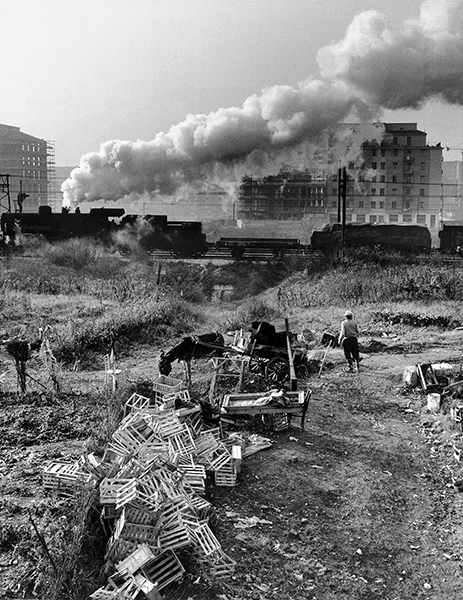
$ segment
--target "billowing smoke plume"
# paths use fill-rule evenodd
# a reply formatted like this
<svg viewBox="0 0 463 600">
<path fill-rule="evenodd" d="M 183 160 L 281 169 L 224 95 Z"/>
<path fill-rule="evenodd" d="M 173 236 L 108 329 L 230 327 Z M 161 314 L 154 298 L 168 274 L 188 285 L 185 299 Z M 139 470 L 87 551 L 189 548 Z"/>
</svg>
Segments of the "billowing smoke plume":
<svg viewBox="0 0 463 600">
<path fill-rule="evenodd" d="M 356 16 L 347 31 L 345 38 L 337 44 L 321 49 L 317 55 L 322 75 L 343 81 L 348 85 L 355 87 L 367 102 L 389 109 L 417 108 L 430 98 L 440 98 L 450 103 L 463 104 L 463 2 L 459 0 L 428 0 L 422 4 L 419 19 L 407 20 L 399 30 L 393 31 L 388 28 L 384 15 L 374 11 L 368 11 Z"/>
<path fill-rule="evenodd" d="M 98 152 L 87 154 L 62 187 L 64 205 L 75 205 L 82 201 L 122 199 L 128 195 L 151 193 L 171 195 L 182 187 L 207 180 L 235 179 L 246 171 L 256 173 L 303 154 L 307 144 L 318 142 L 323 132 L 346 119 L 370 120 L 378 117 L 380 107 L 395 108 L 415 107 L 430 97 L 440 96 L 448 102 L 461 103 L 463 99 L 463 0 L 427 0 L 422 6 L 419 19 L 407 21 L 397 32 L 388 28 L 384 16 L 374 11 L 363 12 L 354 19 L 342 41 L 319 51 L 318 57 L 323 79 L 309 79 L 296 87 L 274 86 L 246 99 L 241 107 L 222 108 L 207 115 L 188 115 L 184 121 L 174 126 L 166 133 L 159 133 L 154 140 L 133 142 L 114 140 L 104 143 Z"/>
</svg>

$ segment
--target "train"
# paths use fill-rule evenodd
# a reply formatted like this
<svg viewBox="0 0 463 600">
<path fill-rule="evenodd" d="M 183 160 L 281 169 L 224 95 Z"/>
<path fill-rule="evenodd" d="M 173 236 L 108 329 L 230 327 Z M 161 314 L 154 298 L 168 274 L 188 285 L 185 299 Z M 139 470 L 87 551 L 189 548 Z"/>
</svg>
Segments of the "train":
<svg viewBox="0 0 463 600">
<path fill-rule="evenodd" d="M 17 244 L 20 237 L 19 232 L 24 235 L 39 235 L 51 242 L 75 238 L 96 238 L 103 243 L 110 244 L 117 241 L 118 245 L 129 247 L 132 241 L 136 241 L 145 250 L 163 250 L 180 257 L 199 257 L 207 252 L 208 246 L 201 222 L 168 221 L 167 215 L 126 215 L 124 208 L 93 208 L 88 213 L 72 212 L 64 209 L 59 213 L 52 212 L 50 206 L 41 206 L 37 213 L 2 213 L 0 221 L 2 239 Z"/>
<path fill-rule="evenodd" d="M 430 232 L 425 225 L 407 224 L 380 224 L 347 223 L 344 230 L 344 244 L 345 248 L 363 247 L 374 248 L 374 247 L 391 250 L 422 252 L 430 252 L 432 244 Z M 342 244 L 342 227 L 340 223 L 332 223 L 324 226 L 321 230 L 313 232 L 311 238 L 311 249 L 329 253 L 339 248 Z"/>
<path fill-rule="evenodd" d="M 287 253 L 307 254 L 315 252 L 330 253 L 340 248 L 342 231 L 339 223 L 325 225 L 322 229 L 313 231 L 309 244 L 302 244 L 297 238 L 251 238 L 223 237 L 215 242 L 208 242 L 201 221 L 169 221 L 166 215 L 142 215 L 126 214 L 123 208 L 93 208 L 88 213 L 74 212 L 64 209 L 60 212 L 53 212 L 50 206 L 41 206 L 36 213 L 19 212 L 2 214 L 0 219 L 1 239 L 3 244 L 17 245 L 21 239 L 19 234 L 41 236 L 51 242 L 65 239 L 90 237 L 111 245 L 116 240 L 120 247 L 126 244 L 128 248 L 134 241 L 147 251 L 163 251 L 177 257 L 194 258 L 220 254 L 230 256 L 234 259 L 257 256 L 279 259 Z M 362 247 L 412 251 L 418 253 L 431 251 L 431 234 L 425 225 L 409 224 L 371 224 L 347 223 L 344 230 L 344 247 L 349 248 Z M 439 235 L 441 252 L 463 252 L 463 224 L 443 224 Z"/>
</svg>

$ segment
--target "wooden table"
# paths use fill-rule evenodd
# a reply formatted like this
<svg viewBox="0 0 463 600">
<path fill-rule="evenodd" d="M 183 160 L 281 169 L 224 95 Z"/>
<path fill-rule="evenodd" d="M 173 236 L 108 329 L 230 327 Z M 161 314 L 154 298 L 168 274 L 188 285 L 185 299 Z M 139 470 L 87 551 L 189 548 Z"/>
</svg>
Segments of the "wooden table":
<svg viewBox="0 0 463 600">
<path fill-rule="evenodd" d="M 256 403 L 258 400 L 266 396 L 266 393 L 252 393 L 230 394 L 225 395 L 223 401 L 221 409 L 223 415 L 234 416 L 232 415 L 247 414 L 251 415 L 262 414 L 287 414 L 290 420 L 293 415 L 301 417 L 301 428 L 304 429 L 306 415 L 312 392 L 312 390 L 300 391 L 285 392 L 285 396 L 290 402 L 285 405 L 272 401 L 271 403 L 263 404 Z"/>
</svg>

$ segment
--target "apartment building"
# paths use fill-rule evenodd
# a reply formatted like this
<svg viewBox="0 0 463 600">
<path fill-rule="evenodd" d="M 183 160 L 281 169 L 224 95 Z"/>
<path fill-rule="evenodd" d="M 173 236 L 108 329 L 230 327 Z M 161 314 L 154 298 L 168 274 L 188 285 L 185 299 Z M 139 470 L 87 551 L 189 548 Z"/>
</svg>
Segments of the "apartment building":
<svg viewBox="0 0 463 600">
<path fill-rule="evenodd" d="M 416 123 L 383 123 L 381 140 L 364 141 L 361 146 L 361 155 L 348 168 L 346 221 L 361 223 L 422 223 L 437 232 L 439 226 L 443 200 L 442 181 L 442 146 L 427 146 L 425 131 L 418 130 Z M 320 146 L 318 154 L 327 154 L 326 160 L 319 160 L 325 169 L 300 173 L 281 173 L 277 176 L 255 179 L 248 177 L 243 179 L 239 194 L 237 215 L 239 219 L 310 220 L 318 227 L 322 216 L 325 223 L 338 221 L 338 167 L 327 157 L 330 153 L 330 139 L 335 136 L 329 134 Z M 362 129 L 368 127 L 361 124 L 343 124 L 338 129 L 351 129 L 362 135 Z"/>
<path fill-rule="evenodd" d="M 347 206 L 346 217 L 347 222 L 370 223 L 420 223 L 433 230 L 438 230 L 443 201 L 442 180 L 442 148 L 440 144 L 433 146 L 426 145 L 426 132 L 418 130 L 416 123 L 386 123 L 384 135 L 381 141 L 364 142 L 362 146 L 363 150 L 363 163 L 358 167 L 349 169 L 346 199 Z M 338 219 L 337 212 L 338 196 L 337 173 L 330 176 L 327 194 L 327 202 L 329 209 L 329 221 L 335 223 Z"/>
<path fill-rule="evenodd" d="M 37 211 L 39 206 L 47 204 L 49 182 L 53 179 L 54 171 L 54 147 L 53 143 L 22 132 L 19 127 L 0 124 L 0 213 L 9 210 L 15 211 L 20 209 L 20 193 L 27 195 L 23 202 L 23 210 L 28 212 Z"/>
</svg>

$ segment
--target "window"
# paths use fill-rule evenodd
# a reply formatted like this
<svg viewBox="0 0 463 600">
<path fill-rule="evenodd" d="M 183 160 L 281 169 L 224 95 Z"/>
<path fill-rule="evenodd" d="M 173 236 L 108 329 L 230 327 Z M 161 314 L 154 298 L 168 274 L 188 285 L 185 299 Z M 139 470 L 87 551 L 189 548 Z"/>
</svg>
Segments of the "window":
<svg viewBox="0 0 463 600">
<path fill-rule="evenodd" d="M 382 157 L 386 156 L 386 151 L 385 149 L 381 149 L 381 155 Z"/>
<path fill-rule="evenodd" d="M 360 208 L 364 208 L 364 201 L 362 200 L 361 199 L 358 203 L 358 207 Z"/>
<path fill-rule="evenodd" d="M 411 223 L 412 221 L 412 215 L 410 214 L 404 214 L 403 217 L 403 222 L 406 223 Z"/>
<path fill-rule="evenodd" d="M 335 195 L 336 196 L 338 192 L 337 188 L 332 188 L 332 195 Z"/>
<path fill-rule="evenodd" d="M 398 168 L 398 162 L 393 162 L 392 167 L 397 170 Z"/>
<path fill-rule="evenodd" d="M 372 188 L 371 191 L 371 195 L 376 195 L 376 188 Z"/>
<path fill-rule="evenodd" d="M 372 151 L 372 156 L 377 156 L 377 151 L 378 150 L 374 149 Z"/>
<path fill-rule="evenodd" d="M 338 222 L 337 217 L 337 215 L 331 214 L 330 215 L 330 223 L 336 223 Z"/>
<path fill-rule="evenodd" d="M 417 223 L 422 224 L 426 224 L 426 216 L 424 215 L 418 215 L 417 218 Z"/>
<path fill-rule="evenodd" d="M 386 168 L 386 164 L 385 162 L 381 162 L 380 165 L 381 170 L 385 170 Z"/>
<path fill-rule="evenodd" d="M 423 196 L 421 197 L 425 196 L 425 190 L 424 188 L 420 188 L 420 196 Z"/>
<path fill-rule="evenodd" d="M 393 149 L 393 156 L 398 156 L 398 149 Z"/>
<path fill-rule="evenodd" d="M 426 168 L 426 162 L 422 161 L 421 160 L 420 165 L 421 170 L 425 170 Z"/>
<path fill-rule="evenodd" d="M 392 181 L 393 183 L 397 183 L 397 176 L 395 175 L 392 176 Z"/>
<path fill-rule="evenodd" d="M 407 139 L 407 146 L 411 146 L 412 144 L 412 140 L 411 136 L 408 136 Z"/>
<path fill-rule="evenodd" d="M 380 196 L 384 196 L 385 194 L 385 190 L 384 188 L 380 188 L 379 193 L 380 191 Z"/>
<path fill-rule="evenodd" d="M 385 183 L 385 176 L 383 175 L 381 176 L 380 177 L 380 182 Z"/>
<path fill-rule="evenodd" d="M 380 201 L 379 203 L 379 207 L 380 209 L 384 209 L 385 208 L 385 204 L 384 201 Z"/>
<path fill-rule="evenodd" d="M 433 228 L 436 226 L 436 217 L 435 215 L 431 215 L 430 218 L 430 227 Z"/>
<path fill-rule="evenodd" d="M 357 222 L 360 223 L 365 223 L 365 214 L 358 214 L 357 217 Z"/>
<path fill-rule="evenodd" d="M 346 214 L 346 222 L 351 222 L 352 220 L 352 214 L 348 213 L 350 214 Z"/>
<path fill-rule="evenodd" d="M 405 178 L 405 183 L 409 184 L 413 182 L 411 180 L 411 175 L 406 175 Z"/>
<path fill-rule="evenodd" d="M 392 223 L 398 223 L 398 215 L 396 214 L 390 214 L 389 217 L 389 222 Z"/>
<path fill-rule="evenodd" d="M 371 168 L 373 169 L 377 169 L 377 162 L 372 162 Z"/>
<path fill-rule="evenodd" d="M 411 188 L 407 188 L 409 187 L 405 188 L 404 189 L 405 196 L 406 195 L 408 196 L 411 195 Z"/>
<path fill-rule="evenodd" d="M 397 145 L 398 143 L 398 138 L 399 137 L 395 136 L 393 138 L 393 145 Z"/>
<path fill-rule="evenodd" d="M 378 215 L 378 222 L 380 223 L 384 223 L 384 215 Z"/>
<path fill-rule="evenodd" d="M 377 179 L 376 176 L 373 176 L 371 179 L 372 182 L 376 182 Z"/>
<path fill-rule="evenodd" d="M 409 210 L 410 208 L 410 203 L 409 201 L 405 201 L 404 204 L 404 209 L 405 209 Z"/>
<path fill-rule="evenodd" d="M 377 202 L 373 201 L 371 203 L 371 208 L 374 209 L 376 208 L 376 203 Z"/>
<path fill-rule="evenodd" d="M 376 215 L 370 215 L 369 220 L 370 223 L 375 223 L 377 222 L 377 218 Z"/>
<path fill-rule="evenodd" d="M 335 200 L 333 200 L 331 205 L 334 209 L 337 205 L 337 201 Z"/>
</svg>

